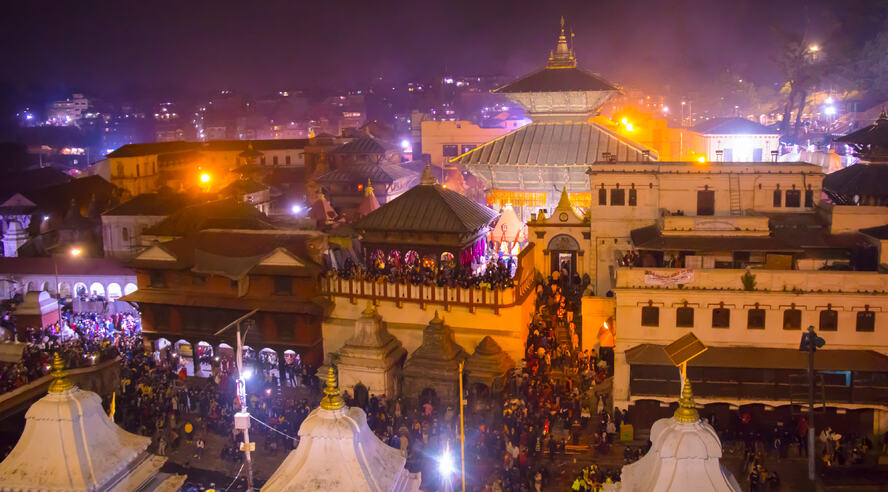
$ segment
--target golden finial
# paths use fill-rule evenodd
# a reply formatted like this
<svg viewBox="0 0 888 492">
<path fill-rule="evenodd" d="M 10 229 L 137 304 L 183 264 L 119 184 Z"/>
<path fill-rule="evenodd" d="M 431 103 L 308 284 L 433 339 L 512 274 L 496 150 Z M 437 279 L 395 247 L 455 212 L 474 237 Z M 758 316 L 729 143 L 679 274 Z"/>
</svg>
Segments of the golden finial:
<svg viewBox="0 0 888 492">
<path fill-rule="evenodd" d="M 421 176 L 420 183 L 422 185 L 434 185 L 438 184 L 437 179 L 435 178 L 430 166 L 430 164 L 426 164 Z"/>
<path fill-rule="evenodd" d="M 376 316 L 377 314 L 376 306 L 374 305 L 373 301 L 369 301 L 367 304 L 366 308 L 362 311 L 362 315 L 367 316 Z"/>
<path fill-rule="evenodd" d="M 684 423 L 694 423 L 699 421 L 699 415 L 696 409 L 691 388 L 690 380 L 686 376 L 679 401 L 679 406 L 676 410 L 673 417 L 676 421 Z"/>
<path fill-rule="evenodd" d="M 73 386 L 72 382 L 68 379 L 64 362 L 58 353 L 56 352 L 53 359 L 52 366 L 52 374 L 53 380 L 49 387 L 49 392 L 63 392 L 72 388 Z"/>
<path fill-rule="evenodd" d="M 325 396 L 323 398 L 320 403 L 321 408 L 328 410 L 337 410 L 345 407 L 345 403 L 340 394 L 336 373 L 334 368 L 332 365 L 329 369 L 326 384 L 324 391 Z"/>
<path fill-rule="evenodd" d="M 374 189 L 372 186 L 370 178 L 368 178 L 367 184 L 365 188 L 365 196 L 369 196 L 373 195 L 374 191 Z"/>
</svg>

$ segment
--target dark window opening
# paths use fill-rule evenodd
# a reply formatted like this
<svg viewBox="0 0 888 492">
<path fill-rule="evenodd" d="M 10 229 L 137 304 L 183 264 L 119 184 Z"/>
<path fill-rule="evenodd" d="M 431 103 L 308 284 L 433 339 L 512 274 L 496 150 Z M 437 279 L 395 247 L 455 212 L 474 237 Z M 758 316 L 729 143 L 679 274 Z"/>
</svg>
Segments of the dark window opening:
<svg viewBox="0 0 888 492">
<path fill-rule="evenodd" d="M 861 332 L 873 332 L 875 324 L 875 311 L 862 311 L 857 313 L 856 331 Z"/>
<path fill-rule="evenodd" d="M 600 188 L 598 194 L 598 204 L 601 205 L 607 205 L 607 193 L 606 189 L 602 188 Z"/>
<path fill-rule="evenodd" d="M 277 156 L 273 156 L 273 165 L 276 166 L 279 164 L 279 157 Z"/>
<path fill-rule="evenodd" d="M 616 188 L 611 190 L 611 205 L 616 205 L 621 206 L 625 205 L 625 189 Z"/>
<path fill-rule="evenodd" d="M 801 190 L 786 190 L 786 194 L 785 207 L 801 207 Z"/>
<path fill-rule="evenodd" d="M 676 327 L 694 327 L 694 308 L 688 307 L 681 307 L 676 310 Z"/>
<path fill-rule="evenodd" d="M 765 329 L 766 311 L 763 309 L 752 309 L 748 311 L 748 329 Z"/>
<path fill-rule="evenodd" d="M 813 190 L 809 189 L 805 191 L 805 202 L 804 206 L 807 208 L 810 208 L 814 206 L 813 194 Z"/>
<path fill-rule="evenodd" d="M 291 163 L 291 157 L 290 155 L 286 155 L 285 158 L 285 163 L 286 165 L 290 165 Z"/>
<path fill-rule="evenodd" d="M 773 196 L 773 207 L 781 207 L 782 199 L 782 192 L 779 188 L 774 191 Z"/>
<path fill-rule="evenodd" d="M 166 285 L 164 271 L 150 271 L 149 278 L 149 285 L 152 287 L 165 287 Z"/>
<path fill-rule="evenodd" d="M 801 317 L 802 313 L 801 310 L 795 309 L 792 309 L 784 311 L 783 324 L 783 330 L 801 330 Z"/>
<path fill-rule="evenodd" d="M 642 307 L 641 318 L 641 322 L 642 326 L 659 326 L 659 307 L 651 306 Z"/>
<path fill-rule="evenodd" d="M 712 328 L 730 328 L 730 309 L 724 308 L 715 308 L 712 312 Z"/>
<path fill-rule="evenodd" d="M 465 153 L 475 149 L 478 145 L 470 144 L 466 144 L 461 146 L 461 153 Z"/>
<path fill-rule="evenodd" d="M 637 206 L 637 190 L 633 188 L 629 190 L 628 201 L 628 205 L 631 206 Z"/>
<path fill-rule="evenodd" d="M 274 295 L 292 295 L 292 278 L 287 276 L 274 276 Z"/>
<path fill-rule="evenodd" d="M 452 144 L 444 144 L 442 152 L 444 157 L 454 157 L 459 155 L 458 149 L 458 145 Z"/>
<path fill-rule="evenodd" d="M 819 329 L 822 331 L 837 331 L 838 312 L 830 309 L 831 310 L 825 310 L 820 312 Z"/>
</svg>

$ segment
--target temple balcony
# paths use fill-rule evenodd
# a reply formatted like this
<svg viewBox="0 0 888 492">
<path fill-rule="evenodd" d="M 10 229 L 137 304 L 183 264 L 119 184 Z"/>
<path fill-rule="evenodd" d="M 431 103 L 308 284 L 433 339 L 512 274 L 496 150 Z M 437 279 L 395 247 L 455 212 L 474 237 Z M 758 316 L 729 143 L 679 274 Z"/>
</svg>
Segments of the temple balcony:
<svg viewBox="0 0 888 492">
<path fill-rule="evenodd" d="M 670 216 L 660 217 L 657 224 L 663 236 L 766 236 L 770 235 L 769 224 L 769 218 L 765 216 L 740 216 L 726 215 L 724 216 Z"/>
</svg>

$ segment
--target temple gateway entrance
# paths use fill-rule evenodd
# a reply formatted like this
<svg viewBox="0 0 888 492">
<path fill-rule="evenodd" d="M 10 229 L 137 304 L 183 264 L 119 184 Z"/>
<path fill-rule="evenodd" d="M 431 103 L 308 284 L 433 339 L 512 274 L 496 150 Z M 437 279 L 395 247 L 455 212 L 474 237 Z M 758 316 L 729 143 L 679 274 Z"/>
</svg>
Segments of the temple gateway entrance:
<svg viewBox="0 0 888 492">
<path fill-rule="evenodd" d="M 569 235 L 565 234 L 558 234 L 549 241 L 548 248 L 551 264 L 551 268 L 550 272 L 565 270 L 571 275 L 577 273 L 577 259 L 580 248 L 576 239 Z"/>
</svg>

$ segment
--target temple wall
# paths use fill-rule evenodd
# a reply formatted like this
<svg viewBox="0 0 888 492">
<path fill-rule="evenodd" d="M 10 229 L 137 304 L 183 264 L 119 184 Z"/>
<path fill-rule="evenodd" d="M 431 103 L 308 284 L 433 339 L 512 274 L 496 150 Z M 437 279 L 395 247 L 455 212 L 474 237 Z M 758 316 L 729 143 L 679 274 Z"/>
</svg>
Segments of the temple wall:
<svg viewBox="0 0 888 492">
<path fill-rule="evenodd" d="M 521 304 L 499 309 L 499 315 L 488 308 L 478 308 L 472 314 L 467 307 L 453 306 L 448 312 L 439 306 L 438 310 L 445 323 L 453 329 L 456 342 L 470 354 L 484 337 L 490 335 L 514 361 L 524 359 L 524 345 L 526 340 L 527 328 L 533 313 L 535 296 L 531 293 Z M 401 308 L 391 301 L 378 301 L 377 310 L 389 332 L 400 340 L 410 355 L 422 342 L 423 329 L 434 316 L 435 308 L 432 304 L 422 308 L 417 303 L 404 303 Z M 325 362 L 329 364 L 329 354 L 340 349 L 354 333 L 356 320 L 360 317 L 368 301 L 360 300 L 353 304 L 346 296 L 332 296 L 335 305 L 330 315 L 323 323 L 322 327 L 324 344 Z"/>
</svg>

